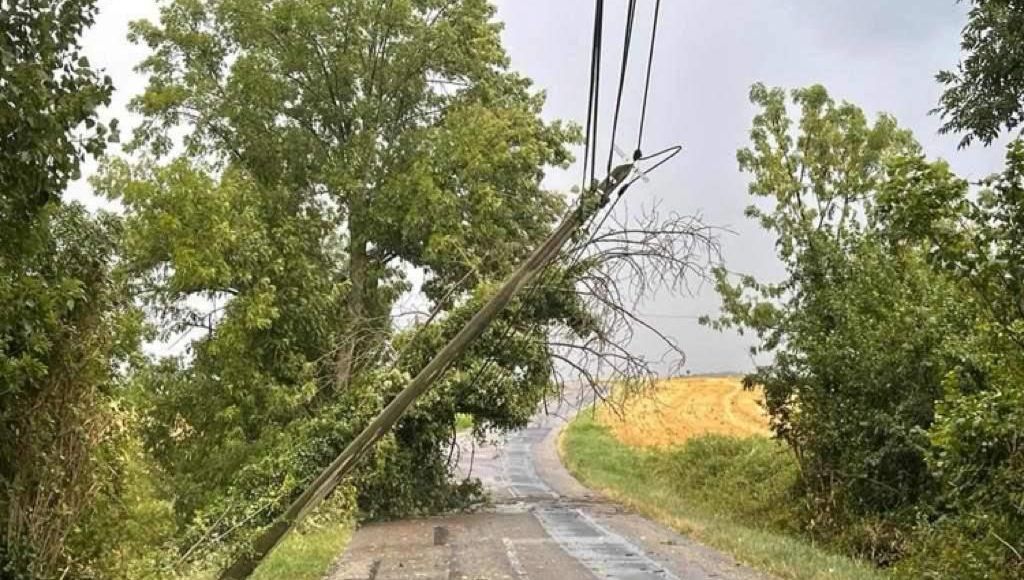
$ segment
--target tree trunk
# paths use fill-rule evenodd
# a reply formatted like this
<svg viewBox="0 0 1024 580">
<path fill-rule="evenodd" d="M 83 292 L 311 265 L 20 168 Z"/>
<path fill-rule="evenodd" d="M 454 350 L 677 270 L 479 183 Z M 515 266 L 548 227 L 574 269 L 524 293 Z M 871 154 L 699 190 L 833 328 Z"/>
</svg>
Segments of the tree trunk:
<svg viewBox="0 0 1024 580">
<path fill-rule="evenodd" d="M 348 329 L 337 346 L 336 369 L 336 388 L 340 390 L 346 387 L 357 370 L 357 361 L 359 354 L 359 345 L 366 338 L 364 335 L 368 329 L 367 318 L 367 300 L 369 296 L 369 258 L 367 250 L 368 241 L 361 225 L 362 217 L 360 209 L 361 204 L 354 200 L 350 212 L 349 275 L 350 287 L 347 299 Z"/>
<path fill-rule="evenodd" d="M 557 258 L 558 254 L 571 237 L 598 211 L 607 204 L 612 193 L 628 175 L 634 165 L 630 163 L 616 167 L 596 189 L 583 194 L 578 208 L 570 213 L 540 247 L 527 258 L 488 301 L 466 324 L 420 371 L 410 382 L 385 408 L 288 507 L 278 520 L 253 541 L 248 550 L 240 553 L 231 565 L 220 574 L 220 580 L 243 580 L 250 576 L 265 556 L 271 552 L 291 529 L 332 492 L 379 439 L 392 429 L 402 416 L 489 326 L 516 294 L 540 274 L 547 263 Z"/>
</svg>

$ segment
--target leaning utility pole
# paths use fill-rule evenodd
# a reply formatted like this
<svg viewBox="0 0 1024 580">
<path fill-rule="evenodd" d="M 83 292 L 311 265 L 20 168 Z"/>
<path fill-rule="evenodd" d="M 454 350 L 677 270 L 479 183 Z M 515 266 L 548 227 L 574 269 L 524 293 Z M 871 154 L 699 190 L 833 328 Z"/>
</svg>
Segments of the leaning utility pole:
<svg viewBox="0 0 1024 580">
<path fill-rule="evenodd" d="M 393 427 L 405 412 L 427 391 L 446 368 L 461 356 L 468 346 L 484 332 L 519 290 L 535 279 L 545 266 L 554 259 L 565 244 L 581 226 L 607 204 L 613 192 L 623 182 L 633 169 L 633 163 L 626 163 L 613 169 L 604 181 L 582 194 L 578 207 L 567 216 L 545 242 L 527 258 L 496 293 L 452 339 L 310 485 L 288 508 L 278 520 L 254 541 L 249 550 L 241 554 L 220 576 L 221 580 L 241 580 L 249 577 L 266 555 L 313 509 L 331 493 L 370 448 Z"/>
</svg>

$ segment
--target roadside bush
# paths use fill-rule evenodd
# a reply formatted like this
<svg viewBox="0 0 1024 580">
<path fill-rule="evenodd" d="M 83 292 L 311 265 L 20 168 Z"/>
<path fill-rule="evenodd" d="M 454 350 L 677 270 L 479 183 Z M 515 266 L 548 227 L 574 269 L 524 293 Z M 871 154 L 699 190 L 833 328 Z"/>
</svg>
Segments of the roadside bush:
<svg viewBox="0 0 1024 580">
<path fill-rule="evenodd" d="M 751 99 L 761 107 L 751 134 L 753 146 L 739 153 L 740 167 L 752 174 L 751 194 L 770 199 L 767 209 L 753 205 L 747 213 L 777 237 L 777 252 L 787 271 L 781 283 L 763 283 L 746 276 L 736 281 L 720 270 L 717 285 L 723 300 L 723 316 L 709 324 L 754 331 L 760 340 L 753 352 L 769 354 L 773 360 L 746 378 L 749 384 L 763 384 L 774 431 L 793 448 L 799 465 L 798 492 L 803 527 L 830 544 L 918 578 L 1018 578 L 1024 544 L 1024 472 L 1020 438 L 1024 426 L 1024 224 L 1024 143 L 1010 144 L 1005 172 L 988 180 L 977 195 L 943 163 L 927 161 L 912 137 L 884 115 L 871 125 L 856 106 L 834 103 L 820 86 L 792 92 L 792 103 L 801 110 L 797 123 L 789 119 L 785 93 L 755 85 Z"/>
<path fill-rule="evenodd" d="M 122 425 L 120 436 L 100 451 L 105 457 L 111 477 L 95 490 L 93 501 L 83 515 L 81 523 L 68 538 L 68 550 L 76 555 L 80 562 L 75 578 L 105 580 L 132 580 L 140 578 L 167 577 L 169 563 L 175 556 L 173 506 L 143 450 L 137 435 L 137 418 L 124 411 L 117 419 Z"/>
<path fill-rule="evenodd" d="M 935 422 L 929 429 L 928 464 L 937 484 L 934 500 L 920 506 L 919 543 L 907 568 L 939 577 L 944 573 L 966 578 L 996 577 L 1021 578 L 1024 548 L 1024 449 L 1021 438 L 1024 428 L 1024 282 L 1024 160 L 1024 142 L 1017 140 L 1008 145 L 1005 170 L 986 180 L 977 195 L 969 197 L 963 188 L 948 196 L 935 191 L 886 196 L 886 217 L 910 234 L 905 236 L 925 248 L 931 268 L 954 281 L 964 306 L 958 314 L 965 322 L 964 330 L 949 335 L 945 341 L 949 369 L 943 380 L 943 394 L 937 404 Z"/>
<path fill-rule="evenodd" d="M 65 574 L 88 578 L 102 551 L 90 538 L 105 532 L 90 526 L 90 518 L 104 502 L 115 502 L 122 480 L 124 440 L 132 434 L 128 416 L 124 410 L 122 369 L 132 365 L 143 330 L 141 315 L 130 303 L 124 287 L 112 273 L 120 222 L 110 215 L 91 216 L 82 206 L 52 204 L 39 215 L 34 235 L 37 246 L 11 259 L 0 252 L 0 278 L 0 388 L 0 520 L 5 561 L 0 563 L 11 574 L 26 573 L 41 579 Z"/>
<path fill-rule="evenodd" d="M 912 508 L 934 485 L 926 459 L 928 441 L 925 430 L 930 426 L 946 369 L 942 346 L 947 335 L 957 332 L 957 292 L 943 277 L 931 271 L 919 247 L 890 243 L 879 231 L 874 197 L 889 181 L 895 159 L 917 158 L 918 144 L 888 116 L 869 123 L 861 110 L 850 104 L 836 104 L 820 86 L 792 92 L 792 102 L 801 112 L 794 135 L 783 91 L 755 85 L 750 97 L 762 110 L 754 119 L 753 146 L 739 153 L 740 166 L 752 175 L 751 194 L 772 200 L 768 210 L 752 205 L 747 212 L 777 237 L 778 254 L 786 268 L 786 279 L 773 285 L 745 277 L 734 284 L 725 271 L 719 271 L 718 288 L 723 298 L 723 315 L 711 325 L 753 330 L 762 341 L 753 352 L 770 354 L 774 360 L 747 378 L 748 384 L 763 384 L 774 431 L 792 447 L 800 467 L 798 489 L 804 499 L 804 527 L 814 534 L 884 564 L 904 551 L 902 528 L 913 524 Z M 921 187 L 956 187 L 939 167 Z"/>
<path fill-rule="evenodd" d="M 922 523 L 913 536 L 914 543 L 910 552 L 894 569 L 894 576 L 908 580 L 1018 580 L 1024 577 L 1024 562 L 1010 548 L 1015 540 L 1019 543 L 1022 531 L 1018 523 L 1013 523 L 1013 517 L 983 510 L 968 513 L 960 512 Z"/>
</svg>

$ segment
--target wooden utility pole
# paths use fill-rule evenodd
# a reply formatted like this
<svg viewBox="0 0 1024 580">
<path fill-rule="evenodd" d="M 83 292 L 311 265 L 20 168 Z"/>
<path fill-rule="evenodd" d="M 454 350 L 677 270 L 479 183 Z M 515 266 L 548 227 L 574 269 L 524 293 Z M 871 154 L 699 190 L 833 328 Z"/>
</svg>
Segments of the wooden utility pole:
<svg viewBox="0 0 1024 580">
<path fill-rule="evenodd" d="M 220 576 L 221 580 L 241 580 L 249 577 L 259 564 L 302 519 L 333 491 L 350 472 L 365 453 L 384 435 L 389 432 L 401 417 L 433 384 L 446 368 L 461 356 L 468 346 L 484 332 L 518 291 L 535 279 L 545 266 L 556 257 L 565 244 L 582 225 L 607 204 L 612 194 L 633 169 L 633 163 L 626 163 L 613 169 L 608 177 L 595 187 L 583 193 L 578 207 L 567 216 L 541 246 L 528 257 L 493 296 L 451 340 L 310 485 L 288 508 L 278 520 L 252 543 L 249 550 L 241 554 Z"/>
</svg>

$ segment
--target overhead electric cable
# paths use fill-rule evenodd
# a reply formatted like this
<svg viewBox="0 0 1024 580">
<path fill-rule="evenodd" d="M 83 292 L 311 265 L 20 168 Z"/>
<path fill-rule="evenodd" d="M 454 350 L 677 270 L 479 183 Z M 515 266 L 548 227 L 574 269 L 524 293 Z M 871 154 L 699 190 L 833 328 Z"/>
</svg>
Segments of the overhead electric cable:
<svg viewBox="0 0 1024 580">
<path fill-rule="evenodd" d="M 604 0 L 596 0 L 592 44 L 587 116 L 585 134 L 582 191 L 586 191 L 595 180 L 599 130 L 601 59 L 603 40 Z M 638 137 L 638 144 L 633 156 L 633 162 L 653 159 L 667 155 L 647 171 L 653 171 L 680 152 L 681 147 L 671 147 L 648 156 L 642 155 L 641 146 L 649 96 L 661 0 L 656 0 Z M 637 5 L 636 0 L 628 0 L 621 67 L 614 114 L 608 164 L 608 172 L 612 167 L 616 137 L 629 59 Z M 580 231 L 591 232 L 589 240 L 570 252 L 569 266 L 573 268 L 578 263 L 587 244 L 603 226 L 614 210 L 623 193 L 642 176 L 637 176 L 621 185 L 615 200 L 600 216 L 595 213 Z M 528 304 L 543 285 L 545 275 L 552 265 L 553 261 L 546 264 L 533 284 L 521 299 L 519 315 L 524 304 Z M 476 384 L 496 362 L 493 356 L 489 356 L 470 379 L 471 388 L 475 388 Z M 502 351 L 516 329 L 510 319 L 497 343 Z M 535 321 L 533 329 L 539 326 Z M 597 222 L 597 228 L 592 227 Z"/>
<path fill-rule="evenodd" d="M 621 106 L 628 64 L 636 10 L 636 0 L 629 0 L 627 7 L 623 48 L 619 82 L 612 128 L 611 143 L 608 156 L 607 171 L 611 171 L 614 159 L 614 152 L 617 129 L 621 111 Z"/>
<path fill-rule="evenodd" d="M 601 56 L 603 44 L 604 12 L 604 0 L 596 0 L 595 5 L 588 97 L 588 106 L 584 147 L 582 192 L 586 192 L 595 181 L 599 119 L 601 63 Z M 531 302 L 553 261 L 546 263 L 537 277 L 537 282 L 529 287 L 520 302 L 520 315 L 523 305 Z M 474 389 L 482 377 L 495 363 L 494 357 L 489 355 L 470 380 L 470 389 Z M 510 320 L 497 342 L 499 351 L 503 351 L 515 328 Z M 593 223 L 596 216 L 592 216 L 584 228 Z M 568 211 L 577 211 L 572 206 Z"/>
<path fill-rule="evenodd" d="M 642 145 L 655 52 L 657 31 L 659 25 L 661 0 L 656 0 L 652 26 L 651 39 L 646 74 L 640 121 L 638 131 L 637 147 L 633 154 L 633 162 L 637 162 L 656 158 L 666 154 L 669 155 L 644 172 L 649 173 L 658 168 L 676 155 L 682 150 L 681 146 L 671 147 L 648 156 L 644 156 L 642 152 Z M 623 57 L 613 130 L 611 149 L 609 153 L 609 170 L 616 150 L 615 142 L 623 89 L 627 69 L 629 52 L 632 36 L 632 31 L 635 20 L 636 1 L 631 0 L 627 8 L 626 32 L 624 40 Z M 619 199 L 637 180 L 644 178 L 642 173 L 622 185 L 618 191 L 618 197 L 605 211 L 596 228 L 593 229 L 591 240 L 601 228 L 615 209 Z M 596 214 L 593 220 L 598 220 Z"/>
<path fill-rule="evenodd" d="M 603 42 L 603 32 L 604 0 L 597 0 L 595 4 L 595 10 L 591 57 L 590 80 L 588 95 L 588 104 L 583 169 L 583 181 L 581 190 L 585 191 L 595 179 L 596 167 L 595 161 L 597 148 L 600 93 L 601 56 Z"/>
<path fill-rule="evenodd" d="M 656 0 L 654 12 L 649 55 L 648 60 L 644 93 L 638 134 L 637 147 L 633 158 L 638 159 L 643 156 L 642 149 L 642 143 L 648 105 L 648 100 L 651 83 L 652 72 L 655 53 L 656 40 L 659 21 L 661 0 Z"/>
</svg>

